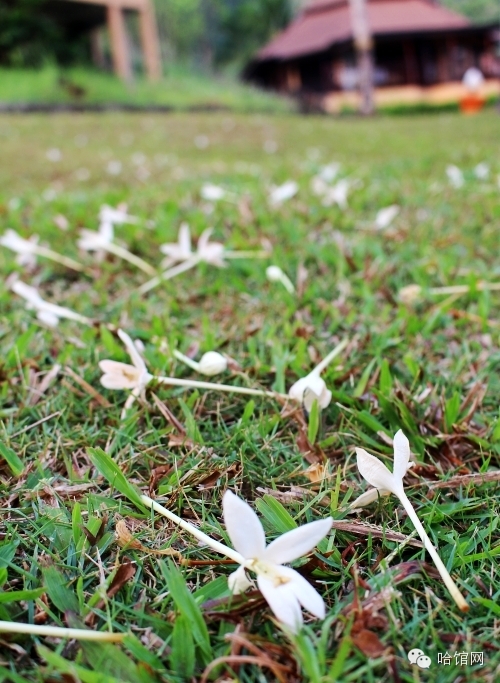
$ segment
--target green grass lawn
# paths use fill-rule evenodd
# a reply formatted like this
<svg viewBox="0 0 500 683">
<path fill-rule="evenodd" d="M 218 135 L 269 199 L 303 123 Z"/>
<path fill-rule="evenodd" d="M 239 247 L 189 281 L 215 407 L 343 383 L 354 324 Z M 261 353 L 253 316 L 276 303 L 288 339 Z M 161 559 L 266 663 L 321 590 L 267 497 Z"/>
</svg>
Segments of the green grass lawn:
<svg viewBox="0 0 500 683">
<path fill-rule="evenodd" d="M 0 681 L 102 683 L 210 680 L 347 682 L 496 681 L 500 678 L 499 476 L 500 294 L 482 290 L 479 283 L 500 281 L 498 234 L 500 218 L 498 115 L 490 111 L 470 119 L 451 114 L 372 120 L 230 114 L 0 116 L 0 233 L 11 228 L 87 265 L 83 275 L 41 258 L 32 273 L 22 272 L 13 254 L 0 246 L 0 264 L 4 284 L 0 290 L 0 492 L 0 620 L 127 633 L 122 645 L 0 634 Z M 238 493 L 258 511 L 269 541 L 296 525 L 330 516 L 339 524 L 308 558 L 292 563 L 326 600 L 326 620 L 310 620 L 296 637 L 286 636 L 257 590 L 232 599 L 226 577 L 237 568 L 172 524 L 133 503 L 138 488 L 221 542 L 228 543 L 220 503 L 226 488 Z M 148 368 L 152 374 L 201 379 L 174 358 L 173 352 L 218 350 L 235 360 L 215 381 L 284 392 L 344 338 L 350 343 L 323 375 L 333 399 L 318 419 L 275 399 L 151 385 L 122 421 L 120 417 L 128 392 L 103 389 L 98 361 L 129 359 L 113 329 L 116 325 L 143 342 Z M 76 248 L 79 228 L 96 229 L 100 205 L 125 202 L 139 223 L 115 227 L 116 238 L 155 268 L 160 262 L 159 244 L 175 241 L 181 222 L 188 222 L 195 239 L 209 226 L 228 249 L 273 249 L 269 260 L 234 260 L 224 270 L 204 264 L 141 296 L 135 291 L 149 276 L 111 255 L 100 263 Z M 346 504 L 368 488 L 356 468 L 355 446 L 367 449 L 392 469 L 392 438 L 399 428 L 408 436 L 416 462 L 405 478 L 407 495 L 471 608 L 466 615 L 457 609 L 398 500 L 392 495 L 352 515 Z M 97 321 L 92 327 L 63 319 L 56 328 L 45 327 L 8 287 L 16 273 L 49 300 Z M 347 208 L 326 207 L 310 186 L 322 165 L 340 162 L 340 177 L 352 181 Z M 289 180 L 298 182 L 298 194 L 278 208 L 269 208 L 268 188 Z M 295 295 L 266 279 L 265 268 L 278 264 L 297 286 Z M 401 210 L 389 228 L 374 230 L 376 211 L 396 203 Z M 201 186 L 209 181 L 227 190 L 228 198 L 211 205 L 200 197 Z M 412 306 L 402 304 L 398 291 L 411 283 L 423 287 L 422 298 Z M 432 658 L 426 671 L 408 662 L 407 653 L 416 647 Z M 464 186 L 452 188 L 445 174 L 449 163 L 463 169 Z M 467 295 L 437 295 L 429 288 L 468 284 Z M 483 653 L 483 664 L 460 663 L 459 653 Z M 488 178 L 476 178 L 475 167 L 484 161 L 489 167 Z M 450 664 L 438 663 L 438 654 L 451 656 Z"/>
<path fill-rule="evenodd" d="M 192 108 L 225 108 L 241 112 L 277 112 L 284 113 L 293 109 L 292 101 L 238 82 L 235 78 L 223 75 L 216 77 L 198 72 L 174 64 L 169 67 L 160 82 L 151 82 L 139 76 L 129 83 L 125 83 L 109 73 L 81 68 L 74 68 L 62 70 L 49 66 L 39 70 L 0 68 L 0 104 L 38 104 L 55 105 L 60 104 L 93 105 L 132 105 L 142 107 L 162 106 L 182 110 Z"/>
</svg>

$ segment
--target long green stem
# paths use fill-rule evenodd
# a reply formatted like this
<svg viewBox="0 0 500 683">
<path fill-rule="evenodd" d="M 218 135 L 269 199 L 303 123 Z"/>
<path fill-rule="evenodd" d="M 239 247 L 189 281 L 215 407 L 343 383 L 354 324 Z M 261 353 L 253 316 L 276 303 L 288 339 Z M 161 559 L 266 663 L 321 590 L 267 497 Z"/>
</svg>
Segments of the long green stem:
<svg viewBox="0 0 500 683">
<path fill-rule="evenodd" d="M 213 539 L 193 525 L 179 517 L 169 510 L 147 496 L 142 495 L 141 500 L 149 507 L 172 521 L 187 531 L 196 538 L 209 546 L 217 552 L 228 557 L 239 564 L 244 564 L 244 558 L 238 552 L 219 542 Z"/>
<path fill-rule="evenodd" d="M 149 275 L 153 275 L 156 273 L 156 269 L 149 264 L 126 249 L 114 243 L 110 242 L 105 245 L 104 249 L 109 252 L 131 263 Z"/>
<path fill-rule="evenodd" d="M 159 275 L 153 278 L 139 287 L 137 291 L 140 294 L 145 294 L 163 282 L 172 278 L 194 267 L 200 262 L 198 257 L 193 258 L 185 261 L 165 271 Z"/>
<path fill-rule="evenodd" d="M 334 358 L 340 354 L 343 349 L 347 346 L 349 339 L 345 338 L 333 349 L 329 352 L 325 358 L 314 368 L 313 372 L 315 372 L 319 375 L 331 362 Z"/>
<path fill-rule="evenodd" d="M 78 272 L 82 272 L 86 269 L 83 265 L 72 259 L 41 245 L 35 245 L 33 252 L 40 256 L 48 258 Z"/>
<path fill-rule="evenodd" d="M 461 611 L 465 612 L 469 610 L 469 606 L 460 592 L 457 586 L 453 580 L 444 564 L 439 556 L 437 551 L 430 540 L 411 503 L 403 489 L 397 492 L 397 495 L 414 525 L 423 543 L 425 548 L 431 556 L 445 584 L 454 600 Z"/>
<path fill-rule="evenodd" d="M 213 390 L 231 393 L 238 393 L 256 396 L 267 396 L 273 398 L 278 398 L 291 399 L 288 395 L 275 392 L 222 384 L 168 377 L 156 377 L 154 379 L 163 384 L 175 386 Z"/>
<path fill-rule="evenodd" d="M 4 632 L 46 636 L 51 637 L 72 639 L 114 642 L 123 640 L 126 634 L 119 633 L 95 631 L 83 629 L 68 628 L 4 621 L 0 621 L 0 632 Z"/>
</svg>

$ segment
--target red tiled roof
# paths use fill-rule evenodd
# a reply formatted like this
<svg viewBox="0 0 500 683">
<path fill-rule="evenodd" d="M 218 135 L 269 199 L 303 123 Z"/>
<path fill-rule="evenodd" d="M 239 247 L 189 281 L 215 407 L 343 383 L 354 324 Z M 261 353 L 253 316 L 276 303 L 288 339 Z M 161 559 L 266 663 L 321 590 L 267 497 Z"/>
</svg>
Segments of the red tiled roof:
<svg viewBox="0 0 500 683">
<path fill-rule="evenodd" d="M 287 59 L 325 50 L 335 44 L 352 39 L 351 16 L 348 0 L 312 0 L 299 17 L 258 53 L 257 60 L 278 59 Z M 429 0 L 369 0 L 368 5 L 368 14 L 372 35 L 411 33 L 457 29 L 461 29 L 470 26 L 470 22 L 464 17 Z"/>
</svg>

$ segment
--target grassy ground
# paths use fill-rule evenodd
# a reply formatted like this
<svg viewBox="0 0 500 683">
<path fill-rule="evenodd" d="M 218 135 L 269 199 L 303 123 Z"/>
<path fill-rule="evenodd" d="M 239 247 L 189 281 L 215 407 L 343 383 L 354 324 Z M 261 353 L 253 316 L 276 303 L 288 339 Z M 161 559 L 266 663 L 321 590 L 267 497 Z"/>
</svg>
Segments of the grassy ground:
<svg viewBox="0 0 500 683">
<path fill-rule="evenodd" d="M 287 100 L 239 83 L 235 79 L 223 76 L 216 79 L 173 64 L 159 83 L 152 83 L 141 77 L 136 77 L 132 83 L 124 83 L 111 74 L 79 68 L 61 71 L 54 67 L 47 67 L 41 70 L 15 69 L 0 69 L 0 103 L 27 104 L 32 103 L 55 104 L 73 103 L 84 105 L 97 105 L 116 104 L 140 106 L 167 106 L 175 109 L 220 107 L 242 112 L 258 111 L 283 113 L 292 109 L 292 104 Z"/>
<path fill-rule="evenodd" d="M 477 291 L 477 281 L 499 281 L 498 248 L 499 196 L 498 117 L 491 111 L 471 120 L 452 115 L 372 121 L 212 115 L 125 115 L 1 118 L 0 223 L 27 236 L 36 233 L 55 249 L 89 263 L 87 276 L 78 276 L 46 260 L 24 278 L 51 300 L 105 323 L 119 325 L 144 343 L 148 366 L 153 372 L 196 378 L 171 356 L 174 348 L 220 349 L 239 363 L 219 381 L 285 390 L 344 337 L 350 345 L 324 376 L 334 395 L 314 440 L 300 411 L 283 410 L 276 401 L 154 387 L 123 423 L 119 420 L 126 392 L 104 390 L 99 383 L 101 358 L 126 359 L 121 343 L 103 326 L 85 328 L 66 320 L 55 329 L 44 328 L 7 287 L 1 288 L 1 444 L 0 479 L 2 502 L 0 534 L 0 618 L 64 626 L 78 624 L 130 633 L 123 645 L 80 644 L 22 636 L 0 636 L 0 681 L 199 681 L 210 661 L 240 653 L 257 657 L 232 673 L 223 659 L 210 678 L 249 681 L 335 681 L 485 681 L 500 680 L 499 491 L 500 428 L 498 404 L 500 349 L 499 294 Z M 324 597 L 329 611 L 325 622 L 310 622 L 293 642 L 283 634 L 257 593 L 231 603 L 226 578 L 232 568 L 166 521 L 144 513 L 105 478 L 88 455 L 88 447 L 104 448 L 127 480 L 219 539 L 227 540 L 221 518 L 221 497 L 226 488 L 240 492 L 260 512 L 269 540 L 296 524 L 326 516 L 356 524 L 356 533 L 336 529 L 310 560 L 294 563 Z M 175 279 L 141 298 L 134 291 L 146 277 L 114 258 L 95 265 L 74 246 L 79 227 L 95 228 L 100 204 L 124 202 L 141 223 L 117 228 L 117 236 L 151 264 L 159 263 L 158 244 L 174 241 L 181 221 L 188 221 L 195 236 L 208 226 L 233 250 L 273 245 L 272 261 L 301 283 L 295 297 L 265 278 L 265 262 L 236 261 L 226 271 L 207 266 Z M 354 515 L 346 515 L 346 501 L 367 488 L 356 468 L 354 447 L 362 446 L 392 465 L 390 439 L 400 427 L 408 435 L 417 464 L 406 478 L 408 495 L 471 607 L 467 615 L 458 612 L 423 549 L 388 539 L 390 530 L 408 536 L 415 530 L 393 496 Z M 341 161 L 343 175 L 357 181 L 346 210 L 324 207 L 310 189 L 310 179 L 321 165 Z M 465 283 L 472 289 L 466 297 L 425 296 L 413 309 L 397 301 L 399 288 L 414 283 L 427 287 Z M 298 180 L 299 194 L 277 210 L 268 208 L 267 187 L 289 179 Z M 199 197 L 202 183 L 217 182 L 237 197 L 210 207 Z M 373 231 L 376 210 L 392 203 L 402 207 L 391 228 Z M 428 671 L 408 664 L 406 652 L 420 647 L 433 661 Z M 464 169 L 465 185 L 456 190 L 447 183 L 445 169 L 450 162 Z M 139 543 L 122 548 L 114 538 L 121 519 Z M 484 665 L 457 664 L 455 653 L 483 652 Z M 192 563 L 176 567 L 156 550 L 174 548 Z M 0 269 L 7 275 L 18 269 L 11 252 L 0 250 Z M 479 181 L 472 171 L 480 161 L 490 164 L 490 178 Z M 490 483 L 471 482 L 467 475 L 492 472 Z M 56 363 L 62 368 L 48 387 L 42 383 Z M 68 230 L 60 230 L 53 220 L 60 213 L 68 219 Z M 286 669 L 266 669 L 261 652 Z M 167 406 L 179 424 L 154 402 L 153 393 Z M 438 664 L 438 652 L 452 655 L 450 665 Z"/>
</svg>

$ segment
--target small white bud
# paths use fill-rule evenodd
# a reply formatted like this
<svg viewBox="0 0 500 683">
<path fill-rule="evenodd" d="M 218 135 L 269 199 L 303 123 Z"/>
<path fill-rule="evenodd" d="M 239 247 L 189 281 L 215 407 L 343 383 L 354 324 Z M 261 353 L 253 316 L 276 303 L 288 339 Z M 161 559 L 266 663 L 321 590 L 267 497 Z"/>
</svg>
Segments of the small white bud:
<svg viewBox="0 0 500 683">
<path fill-rule="evenodd" d="M 227 368 L 227 359 L 221 354 L 214 351 L 204 353 L 199 362 L 199 371 L 203 374 L 209 376 L 213 376 L 225 371 Z"/>
</svg>

